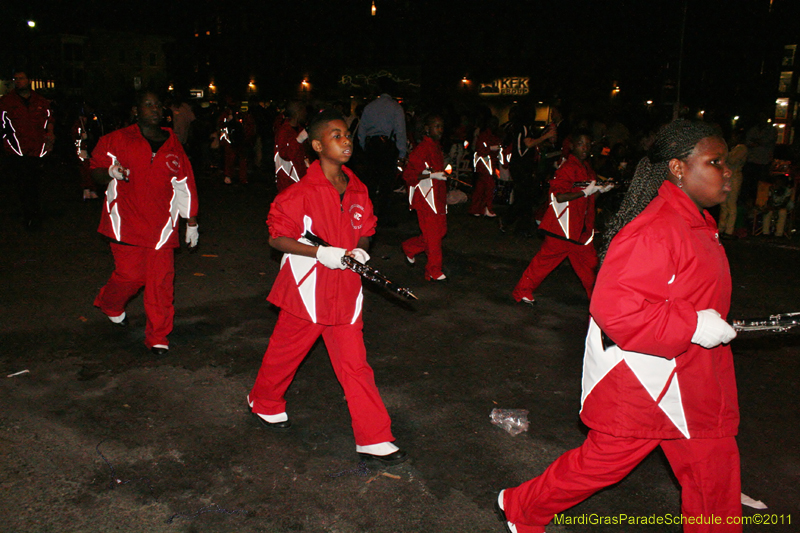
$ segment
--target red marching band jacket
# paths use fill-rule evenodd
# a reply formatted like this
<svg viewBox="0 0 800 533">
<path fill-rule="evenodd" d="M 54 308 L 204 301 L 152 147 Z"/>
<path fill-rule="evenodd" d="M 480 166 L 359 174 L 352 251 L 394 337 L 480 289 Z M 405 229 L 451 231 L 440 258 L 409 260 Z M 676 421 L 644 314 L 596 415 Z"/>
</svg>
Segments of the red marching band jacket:
<svg viewBox="0 0 800 533">
<path fill-rule="evenodd" d="M 307 170 L 305 161 L 306 155 L 305 145 L 297 140 L 300 131 L 290 125 L 286 120 L 278 129 L 275 134 L 274 158 L 276 175 L 276 180 L 281 190 L 293 182 L 297 182 L 306 174 Z"/>
<path fill-rule="evenodd" d="M 4 150 L 11 155 L 20 156 L 42 157 L 48 153 L 45 147 L 47 138 L 52 133 L 51 113 L 49 105 L 49 101 L 34 91 L 32 91 L 27 105 L 15 90 L 0 98 L 0 129 L 2 133 Z"/>
<path fill-rule="evenodd" d="M 550 204 L 540 224 L 539 229 L 555 237 L 584 245 L 588 245 L 592 242 L 594 235 L 595 203 L 595 195 L 581 197 L 567 202 L 558 202 L 555 194 L 576 192 L 586 186 L 575 183 L 586 183 L 596 180 L 596 176 L 588 162 L 582 162 L 571 154 L 564 163 L 559 167 L 550 183 Z"/>
<path fill-rule="evenodd" d="M 614 237 L 598 275 L 590 306 L 591 318 L 584 361 L 581 419 L 591 428 L 614 436 L 658 439 L 727 437 L 737 435 L 739 415 L 732 351 L 726 344 L 707 349 L 691 342 L 697 323 L 697 311 L 714 308 L 725 320 L 730 308 L 731 277 L 725 252 L 719 241 L 716 223 L 707 211 L 701 214 L 690 198 L 671 182 L 666 181 L 648 207 Z"/>
<path fill-rule="evenodd" d="M 111 180 L 108 185 L 103 213 L 98 231 L 110 238 L 127 244 L 157 249 L 179 247 L 177 225 L 179 217 L 188 218 L 196 215 L 198 210 L 197 195 L 192 167 L 180 143 L 171 129 L 163 128 L 170 136 L 153 157 L 149 142 L 141 134 L 138 125 L 134 124 L 101 137 L 93 152 L 90 163 L 91 169 L 101 168 L 106 169 L 113 164 L 118 164 L 129 170 L 128 181 Z"/>
<path fill-rule="evenodd" d="M 428 210 L 436 214 L 445 215 L 446 211 L 447 181 L 428 178 L 420 180 L 419 176 L 426 169 L 432 173 L 445 171 L 444 158 L 440 144 L 426 135 L 424 138 L 411 153 L 403 172 L 402 176 L 409 189 L 409 200 L 410 208 L 416 210 Z"/>
<path fill-rule="evenodd" d="M 360 238 L 374 235 L 377 222 L 366 186 L 347 167 L 342 167 L 349 180 L 343 198 L 323 174 L 319 161 L 315 161 L 301 180 L 277 195 L 270 208 L 267 221 L 271 238 L 286 237 L 308 244 L 302 237 L 305 232 L 311 232 L 333 246 L 350 250 L 357 247 Z M 279 272 L 267 300 L 293 315 L 318 324 L 330 325 L 353 324 L 360 320 L 363 297 L 360 275 L 350 270 L 335 270 L 325 267 L 314 258 L 284 253 Z"/>
<path fill-rule="evenodd" d="M 473 158 L 473 165 L 476 172 L 486 174 L 493 176 L 499 173 L 499 164 L 498 159 L 503 159 L 501 145 L 502 140 L 489 129 L 487 129 L 480 133 L 476 140 L 475 152 Z"/>
</svg>

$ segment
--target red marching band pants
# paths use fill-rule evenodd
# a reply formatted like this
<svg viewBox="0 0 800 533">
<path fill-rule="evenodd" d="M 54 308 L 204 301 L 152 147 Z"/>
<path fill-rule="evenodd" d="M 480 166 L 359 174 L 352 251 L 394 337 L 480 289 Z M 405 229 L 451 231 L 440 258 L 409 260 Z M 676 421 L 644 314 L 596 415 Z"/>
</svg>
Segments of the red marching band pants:
<svg viewBox="0 0 800 533">
<path fill-rule="evenodd" d="M 152 248 L 114 243 L 110 244 L 115 263 L 115 269 L 107 283 L 100 291 L 94 302 L 95 306 L 101 309 L 107 316 L 114 317 L 122 315 L 129 300 L 134 297 L 139 290 L 144 286 L 144 307 L 146 316 L 145 343 L 148 348 L 158 345 L 168 346 L 167 336 L 173 330 L 174 310 L 174 250 L 169 248 L 157 250 Z"/>
<path fill-rule="evenodd" d="M 491 214 L 493 212 L 492 208 L 493 202 L 495 183 L 494 176 L 487 171 L 484 167 L 477 174 L 477 178 L 475 184 L 470 207 L 468 213 L 475 215 L 483 215 L 487 209 Z"/>
<path fill-rule="evenodd" d="M 583 245 L 560 239 L 546 235 L 539 251 L 534 257 L 516 286 L 512 294 L 516 301 L 520 301 L 524 297 L 533 299 L 533 293 L 543 281 L 564 259 L 568 258 L 575 272 L 578 276 L 590 300 L 596 277 L 596 269 L 598 262 L 597 255 L 592 243 Z"/>
<path fill-rule="evenodd" d="M 661 446 L 681 487 L 681 510 L 684 533 L 738 533 L 742 531 L 741 519 L 742 513 L 739 451 L 734 437 L 703 439 L 678 439 L 668 440 L 615 437 L 591 429 L 581 447 L 566 452 L 547 468 L 543 474 L 517 487 L 504 490 L 503 505 L 507 519 L 516 525 L 518 533 L 542 533 L 555 515 L 581 502 L 596 492 L 621 480 L 639 464 L 656 447 Z"/>
<path fill-rule="evenodd" d="M 233 178 L 235 164 L 238 158 L 238 178 L 240 183 L 244 184 L 248 183 L 247 175 L 248 165 L 248 150 L 247 146 L 238 145 L 234 146 L 226 142 L 222 142 L 224 162 L 224 175 L 229 178 Z"/>
<path fill-rule="evenodd" d="M 351 418 L 356 445 L 363 446 L 393 441 L 390 419 L 375 383 L 373 371 L 367 362 L 362 330 L 363 324 L 360 318 L 355 324 L 333 325 L 315 324 L 282 310 L 271 337 L 253 388 L 249 396 L 254 413 L 273 415 L 286 412 L 285 394 L 303 360 L 317 339 L 322 335 L 335 374 L 344 391 Z"/>
<path fill-rule="evenodd" d="M 427 259 L 425 270 L 425 278 L 429 280 L 438 278 L 443 274 L 442 269 L 443 260 L 442 249 L 442 240 L 447 232 L 447 225 L 446 214 L 435 214 L 430 209 L 417 209 L 418 221 L 422 234 L 402 242 L 402 248 L 406 256 L 412 258 L 421 253 L 426 253 Z"/>
</svg>

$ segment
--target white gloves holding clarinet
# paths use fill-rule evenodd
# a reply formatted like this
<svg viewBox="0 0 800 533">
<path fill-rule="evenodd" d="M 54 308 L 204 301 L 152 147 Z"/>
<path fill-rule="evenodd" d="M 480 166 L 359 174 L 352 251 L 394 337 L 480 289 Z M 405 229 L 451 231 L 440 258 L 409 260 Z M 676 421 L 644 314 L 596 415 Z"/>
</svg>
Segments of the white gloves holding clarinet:
<svg viewBox="0 0 800 533">
<path fill-rule="evenodd" d="M 713 309 L 706 309 L 697 312 L 698 319 L 696 329 L 691 341 L 692 343 L 697 344 L 705 348 L 710 349 L 721 344 L 726 344 L 736 337 L 736 332 L 732 326 L 722 319 L 720 313 Z"/>
<path fill-rule="evenodd" d="M 343 257 L 347 254 L 347 250 L 341 248 L 329 246 L 318 246 L 316 255 L 316 259 L 325 266 L 331 269 L 345 269 L 346 267 L 343 261 Z M 353 257 L 360 263 L 365 264 L 370 258 L 366 251 L 360 248 L 356 248 L 351 251 Z"/>
<path fill-rule="evenodd" d="M 587 197 L 598 192 L 602 194 L 607 192 L 613 188 L 613 182 L 606 185 L 597 185 L 596 180 L 593 180 L 582 190 L 583 194 Z"/>
</svg>

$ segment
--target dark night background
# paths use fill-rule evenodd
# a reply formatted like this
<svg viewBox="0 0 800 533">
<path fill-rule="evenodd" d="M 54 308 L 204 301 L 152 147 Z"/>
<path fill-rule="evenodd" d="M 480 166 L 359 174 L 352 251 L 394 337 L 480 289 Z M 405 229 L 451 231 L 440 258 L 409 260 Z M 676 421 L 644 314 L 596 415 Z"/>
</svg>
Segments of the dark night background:
<svg viewBox="0 0 800 533">
<path fill-rule="evenodd" d="M 180 87 L 207 83 L 212 75 L 223 91 L 234 92 L 254 77 L 262 94 L 281 96 L 291 92 L 306 75 L 320 95 L 332 90 L 344 71 L 372 68 L 406 68 L 418 73 L 423 99 L 449 93 L 465 76 L 479 84 L 501 76 L 531 76 L 531 95 L 538 99 L 565 98 L 572 101 L 600 101 L 607 98 L 615 80 L 620 85 L 622 101 L 667 100 L 674 97 L 674 84 L 678 76 L 684 6 L 686 10 L 681 95 L 685 105 L 715 109 L 722 113 L 743 114 L 772 105 L 783 44 L 797 42 L 799 6 L 790 0 L 747 0 L 723 3 L 711 0 L 624 1 L 495 1 L 425 2 L 413 0 L 376 0 L 377 16 L 370 16 L 370 0 L 319 1 L 315 0 L 218 2 L 206 0 L 170 0 L 58 2 L 37 0 L 5 4 L 1 30 L 5 34 L 2 70 L 7 71 L 28 39 L 51 33 L 79 33 L 95 28 L 174 36 L 168 51 L 170 76 Z M 27 18 L 38 22 L 32 31 L 25 24 Z"/>
</svg>

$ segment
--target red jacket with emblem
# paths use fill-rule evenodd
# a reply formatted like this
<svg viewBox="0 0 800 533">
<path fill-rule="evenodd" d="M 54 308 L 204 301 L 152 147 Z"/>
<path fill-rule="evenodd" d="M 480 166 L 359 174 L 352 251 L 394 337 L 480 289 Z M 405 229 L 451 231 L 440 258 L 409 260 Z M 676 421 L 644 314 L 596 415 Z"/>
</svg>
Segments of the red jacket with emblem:
<svg viewBox="0 0 800 533">
<path fill-rule="evenodd" d="M 707 211 L 702 214 L 688 196 L 670 182 L 664 182 L 657 196 L 644 211 L 614 237 L 599 273 L 590 306 L 592 318 L 584 363 L 582 420 L 591 428 L 620 437 L 668 439 L 677 438 L 716 438 L 736 435 L 738 429 L 739 415 L 732 352 L 726 344 L 708 350 L 691 342 L 697 323 L 697 311 L 714 308 L 725 319 L 730 308 L 731 280 L 726 254 L 719 241 L 716 224 Z M 602 346 L 600 330 L 617 346 Z"/>
<path fill-rule="evenodd" d="M 594 233 L 595 205 L 595 195 L 581 197 L 571 201 L 560 203 L 556 201 L 555 195 L 562 193 L 571 193 L 579 191 L 584 186 L 576 186 L 576 182 L 589 182 L 597 178 L 588 162 L 582 162 L 572 154 L 557 171 L 550 183 L 550 203 L 540 225 L 539 229 L 558 238 L 564 239 L 581 244 L 591 243 Z"/>
<path fill-rule="evenodd" d="M 305 232 L 309 231 L 333 246 L 350 250 L 357 247 L 359 239 L 374 235 L 376 220 L 366 186 L 347 167 L 342 167 L 349 180 L 343 198 L 323 174 L 319 161 L 315 161 L 301 180 L 278 194 L 271 206 L 267 221 L 271 238 L 284 237 L 299 240 Z M 361 318 L 362 289 L 360 275 L 350 270 L 336 270 L 325 267 L 314 258 L 284 254 L 280 270 L 268 298 L 271 303 L 294 315 L 312 322 L 327 325 L 353 324 Z"/>
<path fill-rule="evenodd" d="M 427 136 L 422 140 L 410 154 L 402 175 L 409 189 L 416 187 L 420 182 L 419 176 L 424 170 L 429 169 L 431 173 L 444 171 L 444 157 L 440 143 Z M 423 209 L 433 211 L 425 198 L 433 197 L 433 203 L 436 208 L 436 213 L 440 215 L 446 214 L 447 181 L 431 179 L 432 187 L 426 196 L 418 187 L 414 192 L 411 201 L 411 208 L 417 210 Z"/>
<path fill-rule="evenodd" d="M 4 150 L 11 155 L 22 156 L 42 157 L 46 154 L 45 145 L 46 138 L 52 134 L 53 127 L 49 101 L 32 90 L 27 106 L 22 97 L 14 90 L 0 98 L 0 129 L 2 133 Z"/>
<path fill-rule="evenodd" d="M 112 179 L 109 183 L 100 224 L 98 231 L 109 238 L 128 244 L 158 249 L 179 247 L 177 225 L 178 217 L 187 218 L 196 216 L 198 208 L 197 195 L 192 167 L 178 139 L 170 129 L 162 128 L 170 136 L 153 156 L 151 146 L 141 133 L 139 126 L 135 124 L 101 137 L 92 154 L 90 169 L 108 169 L 116 159 L 117 163 L 130 171 L 127 182 Z"/>
</svg>

